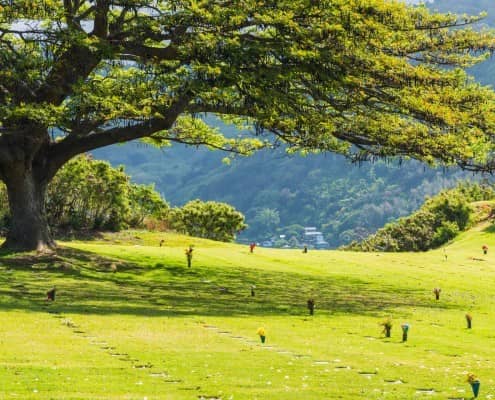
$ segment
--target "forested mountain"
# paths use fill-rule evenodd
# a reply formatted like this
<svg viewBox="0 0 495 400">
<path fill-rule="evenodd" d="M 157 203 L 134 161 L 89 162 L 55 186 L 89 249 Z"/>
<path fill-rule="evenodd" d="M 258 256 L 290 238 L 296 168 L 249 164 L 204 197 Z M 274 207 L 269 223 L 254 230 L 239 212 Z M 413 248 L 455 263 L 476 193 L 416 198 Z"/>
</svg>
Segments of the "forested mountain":
<svg viewBox="0 0 495 400">
<path fill-rule="evenodd" d="M 227 202 L 244 212 L 250 228 L 239 237 L 261 240 L 272 236 L 276 233 L 300 238 L 303 226 L 315 226 L 321 229 L 331 246 L 337 246 L 352 240 L 361 239 L 397 217 L 407 215 L 421 205 L 425 196 L 434 194 L 443 188 L 454 186 L 457 181 L 470 175 L 456 171 L 445 171 L 441 169 L 428 169 L 418 162 L 388 163 L 383 161 L 359 165 L 353 164 L 336 155 L 323 155 L 302 157 L 285 155 L 282 150 L 271 152 L 265 151 L 248 158 L 239 158 L 226 165 L 221 161 L 225 154 L 176 146 L 159 150 L 135 142 L 116 149 L 106 148 L 96 153 L 98 157 L 108 159 L 114 164 L 125 164 L 127 172 L 138 182 L 154 182 L 157 188 L 172 205 L 181 205 L 194 198 Z"/>
<path fill-rule="evenodd" d="M 294 238 L 302 241 L 302 226 L 314 226 L 322 231 L 326 240 L 334 247 L 363 238 L 392 220 L 411 213 L 423 203 L 425 196 L 430 196 L 445 188 L 453 187 L 459 179 L 479 179 L 479 177 L 456 170 L 430 169 L 415 161 L 397 160 L 388 162 L 382 161 L 357 165 L 335 155 L 288 156 L 282 150 L 261 152 L 250 158 L 238 158 L 228 165 L 221 162 L 226 154 L 181 146 L 175 146 L 158 150 L 140 143 L 132 143 L 122 146 L 113 146 L 94 152 L 95 157 L 106 159 L 115 164 L 124 164 L 128 173 L 139 183 L 155 183 L 157 188 L 171 205 L 181 205 L 194 198 L 228 202 L 246 215 L 246 221 L 250 227 L 241 235 L 239 239 L 260 240 L 285 233 L 287 239 Z M 488 11 L 488 16 L 482 23 L 495 26 L 495 3 L 491 0 L 462 0 L 454 2 L 450 0 L 440 0 L 428 5 L 434 9 L 462 14 L 477 14 L 482 11 Z M 470 70 L 482 84 L 495 84 L 495 60 L 491 59 Z M 228 128 L 220 124 L 221 130 Z"/>
<path fill-rule="evenodd" d="M 477 28 L 491 28 L 495 27 L 495 2 L 492 0 L 478 0 L 474 1 L 470 0 L 459 0 L 455 1 L 449 0 L 436 0 L 429 6 L 434 10 L 442 12 L 449 12 L 462 15 L 462 14 L 475 15 L 481 12 L 486 12 L 486 17 L 478 24 Z M 484 84 L 495 86 L 495 61 L 493 58 L 471 68 L 470 73 L 474 75 L 478 81 Z"/>
</svg>

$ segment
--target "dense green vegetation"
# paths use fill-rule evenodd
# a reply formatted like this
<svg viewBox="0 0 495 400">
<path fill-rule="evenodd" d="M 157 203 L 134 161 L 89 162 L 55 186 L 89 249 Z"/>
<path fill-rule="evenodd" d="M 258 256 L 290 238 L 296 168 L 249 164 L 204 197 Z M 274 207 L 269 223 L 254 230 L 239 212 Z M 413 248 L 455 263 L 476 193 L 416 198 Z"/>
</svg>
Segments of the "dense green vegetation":
<svg viewBox="0 0 495 400">
<path fill-rule="evenodd" d="M 85 229 L 96 229 L 119 230 L 128 227 L 142 227 L 145 218 L 161 219 L 166 217 L 169 207 L 154 190 L 152 185 L 141 185 L 133 184 L 122 168 L 113 168 L 107 163 L 93 160 L 84 156 L 73 159 L 62 168 L 52 181 L 48 189 L 46 203 L 49 225 L 55 228 L 80 230 Z"/>
<path fill-rule="evenodd" d="M 146 228 L 162 230 L 169 228 L 179 232 L 220 241 L 232 241 L 236 234 L 245 228 L 244 216 L 228 204 L 217 202 L 204 202 L 197 200 L 189 202 L 183 207 L 170 208 L 151 184 L 147 185 L 132 183 L 122 167 L 114 168 L 107 162 L 95 160 L 87 156 L 79 156 L 67 163 L 53 179 L 47 191 L 46 204 L 46 213 L 50 225 L 58 235 L 88 231 L 110 230 L 117 231 L 127 228 Z M 0 185 L 0 230 L 7 231 L 11 222 L 5 185 Z"/>
<path fill-rule="evenodd" d="M 57 232 L 65 232 L 73 230 L 111 230 L 116 231 L 130 227 L 138 228 L 144 226 L 145 219 L 152 220 L 165 220 L 168 214 L 169 206 L 154 189 L 153 185 L 142 185 L 132 183 L 122 167 L 114 168 L 107 162 L 95 160 L 87 156 L 80 156 L 67 163 L 54 178 L 48 188 L 46 199 L 46 211 L 49 224 Z M 11 223 L 6 186 L 0 185 L 0 208 L 1 222 L 0 229 L 5 232 L 9 229 Z"/>
<path fill-rule="evenodd" d="M 495 199 L 495 192 L 492 186 L 470 185 L 464 184 L 450 190 L 444 191 L 426 201 L 420 209 L 411 215 L 386 225 L 368 238 L 361 242 L 354 242 L 344 248 L 350 250 L 373 251 L 424 251 L 441 246 L 454 238 L 460 233 L 484 218 L 491 218 L 493 213 L 493 205 L 486 202 L 477 205 L 479 209 L 474 209 L 471 203 Z"/>
<path fill-rule="evenodd" d="M 495 392 L 495 349 L 492 345 L 495 301 L 493 295 L 495 237 L 489 224 L 463 234 L 446 248 L 424 253 L 368 253 L 286 250 L 256 248 L 252 255 L 247 247 L 161 233 L 123 232 L 87 242 L 67 242 L 55 257 L 5 254 L 0 255 L 1 308 L 0 397 L 4 400 L 25 399 L 104 400 L 138 399 L 159 400 L 223 399 L 252 400 L 340 399 L 347 400 L 472 398 L 471 390 L 465 379 L 468 372 L 476 374 L 481 382 L 480 399 L 485 399 Z M 192 243 L 195 247 L 193 267 L 187 269 L 184 249 Z M 391 338 L 385 338 L 381 323 L 390 317 L 392 321 Z M 410 324 L 408 341 L 402 344 L 400 324 Z M 45 291 L 56 286 L 56 301 L 45 301 Z M 315 299 L 315 316 L 309 317 L 306 305 L 309 298 Z M 265 327 L 267 342 L 262 346 L 256 333 L 259 327 Z M 472 315 L 472 329 L 466 329 L 465 313 Z M 432 289 L 441 287 L 440 301 L 435 300 Z M 484 243 L 490 248 L 486 256 L 480 249 Z M 256 295 L 250 296 L 250 285 L 255 285 Z"/>
</svg>

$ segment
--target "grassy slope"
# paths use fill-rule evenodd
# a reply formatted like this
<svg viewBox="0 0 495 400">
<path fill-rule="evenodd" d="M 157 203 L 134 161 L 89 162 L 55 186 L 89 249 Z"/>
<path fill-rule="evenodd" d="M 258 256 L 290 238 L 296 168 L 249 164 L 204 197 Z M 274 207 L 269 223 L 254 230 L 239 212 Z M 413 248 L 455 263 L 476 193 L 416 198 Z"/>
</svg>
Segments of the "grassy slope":
<svg viewBox="0 0 495 400">
<path fill-rule="evenodd" d="M 370 254 L 329 251 L 308 252 L 256 248 L 252 255 L 246 247 L 165 234 L 127 233 L 91 242 L 69 242 L 56 258 L 3 255 L 0 259 L 0 399 L 192 399 L 211 398 L 234 399 L 350 399 L 471 398 L 465 375 L 469 370 L 482 380 L 481 399 L 495 394 L 495 367 L 493 295 L 495 235 L 487 228 L 478 228 L 462 235 L 444 250 L 418 254 Z M 384 339 L 379 324 L 387 315 L 393 318 L 392 338 Z M 191 270 L 187 268 L 183 249 L 192 242 L 196 246 Z M 54 284 L 58 290 L 55 303 L 44 302 L 44 292 Z M 400 324 L 407 321 L 411 326 L 408 343 L 401 343 Z M 259 345 L 255 330 L 263 325 L 267 332 L 267 344 Z M 317 315 L 307 317 L 306 300 L 314 296 Z M 473 329 L 467 331 L 464 316 L 467 311 L 473 315 Z M 442 287 L 441 301 L 434 301 L 432 287 Z M 481 245 L 486 243 L 490 248 L 488 256 L 481 255 Z M 256 297 L 250 297 L 250 285 L 256 285 Z M 117 273 L 112 273 L 112 261 L 117 265 Z M 157 247 L 163 237 L 166 246 Z"/>
</svg>

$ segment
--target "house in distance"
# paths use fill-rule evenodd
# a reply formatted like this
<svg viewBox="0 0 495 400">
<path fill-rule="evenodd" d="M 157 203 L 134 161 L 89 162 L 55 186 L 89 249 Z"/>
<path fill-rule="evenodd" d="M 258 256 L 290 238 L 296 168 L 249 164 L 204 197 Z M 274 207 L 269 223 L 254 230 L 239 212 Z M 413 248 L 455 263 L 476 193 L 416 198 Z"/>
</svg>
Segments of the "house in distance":
<svg viewBox="0 0 495 400">
<path fill-rule="evenodd" d="M 329 248 L 329 242 L 325 241 L 322 233 L 318 231 L 316 227 L 305 227 L 304 230 L 304 242 L 310 247 L 317 249 L 325 249 Z"/>
</svg>

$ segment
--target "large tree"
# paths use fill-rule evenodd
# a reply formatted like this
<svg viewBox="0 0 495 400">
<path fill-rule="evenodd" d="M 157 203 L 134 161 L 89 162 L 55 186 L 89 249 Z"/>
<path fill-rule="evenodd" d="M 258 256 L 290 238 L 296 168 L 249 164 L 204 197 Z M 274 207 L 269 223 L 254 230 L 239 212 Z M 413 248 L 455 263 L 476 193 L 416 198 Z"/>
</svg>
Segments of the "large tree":
<svg viewBox="0 0 495 400">
<path fill-rule="evenodd" d="M 390 0 L 17 0 L 0 2 L 0 178 L 7 186 L 13 223 L 4 246 L 25 249 L 41 249 L 54 246 L 46 220 L 43 200 L 47 185 L 62 165 L 75 155 L 118 142 L 144 138 L 160 144 L 178 142 L 247 153 L 269 143 L 286 142 L 289 149 L 305 151 L 317 150 L 353 154 L 359 159 L 404 155 L 430 162 L 439 161 L 474 169 L 491 169 L 492 136 L 494 121 L 494 93 L 469 79 L 461 69 L 485 58 L 495 47 L 494 34 L 461 28 L 477 21 L 479 17 L 432 14 L 424 6 L 412 7 Z M 252 124 L 255 140 L 226 138 L 194 116 L 209 112 L 239 123 Z"/>
</svg>

